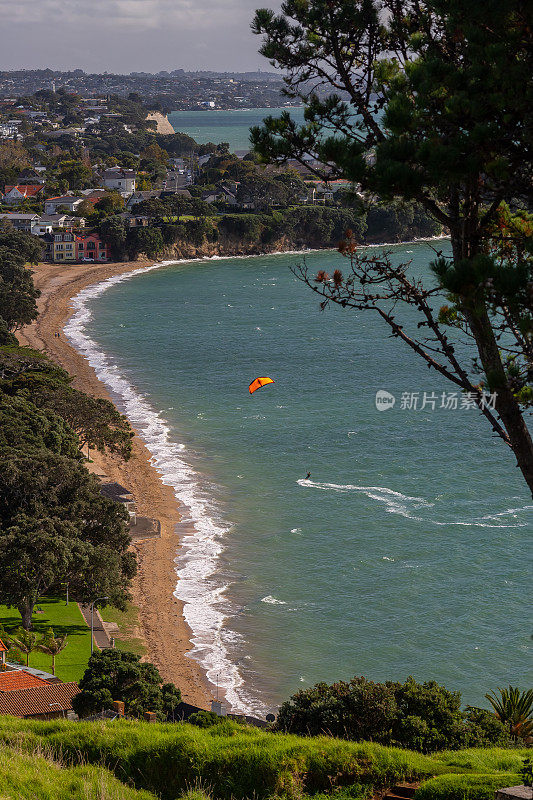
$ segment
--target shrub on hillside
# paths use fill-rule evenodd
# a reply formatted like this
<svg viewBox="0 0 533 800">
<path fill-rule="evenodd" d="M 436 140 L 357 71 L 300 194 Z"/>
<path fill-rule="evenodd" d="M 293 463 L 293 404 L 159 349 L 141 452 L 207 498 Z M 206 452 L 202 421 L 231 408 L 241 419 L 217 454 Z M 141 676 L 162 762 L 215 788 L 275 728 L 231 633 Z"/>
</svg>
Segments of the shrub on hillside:
<svg viewBox="0 0 533 800">
<path fill-rule="evenodd" d="M 200 728 L 208 728 L 221 723 L 224 718 L 220 717 L 214 712 L 205 710 L 201 710 L 194 713 L 187 719 L 187 722 Z"/>
<path fill-rule="evenodd" d="M 81 717 L 88 716 L 113 707 L 113 701 L 124 701 L 126 714 L 133 717 L 142 717 L 145 712 L 155 712 L 160 720 L 171 718 L 174 710 L 181 699 L 180 691 L 171 684 L 162 684 L 162 679 L 154 664 L 141 662 L 139 656 L 132 653 L 111 649 L 107 649 L 100 652 L 95 652 L 89 659 L 88 666 L 80 683 L 80 693 L 74 697 L 72 703 L 74 711 Z"/>
<path fill-rule="evenodd" d="M 411 676 L 404 684 L 393 682 L 375 683 L 362 677 L 356 677 L 348 683 L 341 681 L 330 686 L 322 683 L 298 692 L 280 707 L 276 724 L 278 730 L 307 735 L 324 734 L 359 741 L 375 741 L 382 744 L 399 746 L 422 752 L 506 743 L 505 732 L 493 715 L 478 709 L 461 712 L 460 692 L 452 692 L 433 681 L 419 684 Z"/>
</svg>

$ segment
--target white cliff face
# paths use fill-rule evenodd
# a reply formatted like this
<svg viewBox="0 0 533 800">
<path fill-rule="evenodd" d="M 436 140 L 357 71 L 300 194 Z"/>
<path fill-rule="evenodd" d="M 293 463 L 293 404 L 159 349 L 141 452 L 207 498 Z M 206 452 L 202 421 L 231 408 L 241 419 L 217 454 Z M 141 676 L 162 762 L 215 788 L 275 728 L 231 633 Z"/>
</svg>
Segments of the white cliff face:
<svg viewBox="0 0 533 800">
<path fill-rule="evenodd" d="M 170 135 L 176 133 L 173 127 L 166 116 L 159 112 L 149 112 L 146 119 L 151 121 L 155 121 L 157 125 L 157 133 L 166 135 Z"/>
</svg>

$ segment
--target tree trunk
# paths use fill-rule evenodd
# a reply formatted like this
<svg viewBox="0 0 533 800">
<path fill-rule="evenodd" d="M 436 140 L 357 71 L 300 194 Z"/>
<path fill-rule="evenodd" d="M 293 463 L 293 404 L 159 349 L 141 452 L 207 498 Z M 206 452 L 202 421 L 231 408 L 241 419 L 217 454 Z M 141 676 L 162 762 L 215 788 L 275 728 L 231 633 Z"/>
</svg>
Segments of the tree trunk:
<svg viewBox="0 0 533 800">
<path fill-rule="evenodd" d="M 18 610 L 21 615 L 22 621 L 22 627 L 28 631 L 32 629 L 32 616 L 35 603 L 28 599 L 26 602 L 18 606 Z"/>
<path fill-rule="evenodd" d="M 480 301 L 465 304 L 465 312 L 469 326 L 475 339 L 483 368 L 489 381 L 491 391 L 496 393 L 496 400 L 495 407 L 509 436 L 510 444 L 517 461 L 517 465 L 533 495 L 533 441 L 524 419 L 522 411 L 509 386 L 506 374 L 502 362 L 499 349 L 485 304 Z"/>
</svg>

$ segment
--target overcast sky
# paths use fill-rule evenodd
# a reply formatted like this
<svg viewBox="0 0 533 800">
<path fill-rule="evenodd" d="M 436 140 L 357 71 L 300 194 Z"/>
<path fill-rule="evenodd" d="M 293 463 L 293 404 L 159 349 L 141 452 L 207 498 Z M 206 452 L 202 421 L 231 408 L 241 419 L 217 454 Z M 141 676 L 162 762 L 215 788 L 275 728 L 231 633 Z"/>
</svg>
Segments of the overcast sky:
<svg viewBox="0 0 533 800">
<path fill-rule="evenodd" d="M 276 0 L 149 0 L 0 0 L 0 69 L 46 68 L 61 69 L 78 68 L 92 72 L 170 71 L 177 68 L 237 71 L 261 69 L 272 70 L 270 63 L 257 53 L 261 40 L 250 32 L 250 24 L 256 7 L 280 7 Z"/>
</svg>

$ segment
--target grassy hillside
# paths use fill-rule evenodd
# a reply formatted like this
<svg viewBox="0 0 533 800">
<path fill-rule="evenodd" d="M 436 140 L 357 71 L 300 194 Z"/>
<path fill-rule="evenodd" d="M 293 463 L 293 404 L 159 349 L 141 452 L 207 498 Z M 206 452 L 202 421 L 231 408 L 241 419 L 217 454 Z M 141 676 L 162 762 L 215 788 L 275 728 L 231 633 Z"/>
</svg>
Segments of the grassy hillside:
<svg viewBox="0 0 533 800">
<path fill-rule="evenodd" d="M 86 765 L 72 766 L 65 765 L 40 751 L 26 753 L 16 749 L 2 747 L 0 751 L 0 797 L 4 800 L 78 800 L 156 800 L 154 795 L 145 791 L 137 791 L 124 785 L 108 771 L 100 767 Z"/>
<path fill-rule="evenodd" d="M 419 800 L 458 800 L 467 797 L 489 799 L 495 787 L 520 783 L 518 773 L 526 750 L 483 749 L 441 753 L 431 756 L 369 743 L 355 743 L 322 737 L 308 738 L 271 733 L 228 722 L 206 730 L 189 725 L 165 725 L 126 721 L 105 723 L 33 722 L 4 717 L 0 721 L 0 743 L 31 753 L 45 743 L 54 756 L 68 762 L 101 765 L 111 770 L 120 781 L 161 796 L 162 800 L 175 800 L 192 787 L 202 786 L 216 800 L 284 797 L 292 800 L 307 795 L 329 794 L 341 799 L 371 797 L 373 790 L 389 786 L 400 780 L 432 779 L 422 785 Z"/>
</svg>

